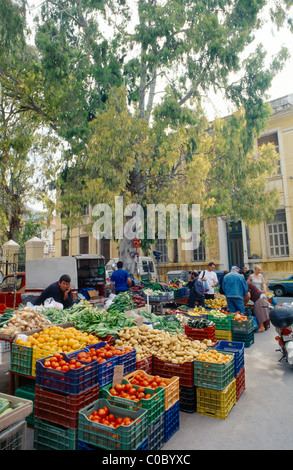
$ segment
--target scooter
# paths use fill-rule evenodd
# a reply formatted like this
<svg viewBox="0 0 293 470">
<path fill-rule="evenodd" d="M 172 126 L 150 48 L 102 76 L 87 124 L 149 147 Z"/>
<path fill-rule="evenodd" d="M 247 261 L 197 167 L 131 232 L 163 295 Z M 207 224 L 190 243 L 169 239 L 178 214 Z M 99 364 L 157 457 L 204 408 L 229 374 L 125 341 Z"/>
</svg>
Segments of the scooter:
<svg viewBox="0 0 293 470">
<path fill-rule="evenodd" d="M 275 328 L 278 334 L 279 335 L 274 338 L 278 341 L 280 348 L 279 350 L 283 355 L 279 361 L 280 362 L 285 359 L 289 364 L 293 366 L 293 303 L 288 307 L 286 306 L 270 307 L 270 321 Z"/>
</svg>

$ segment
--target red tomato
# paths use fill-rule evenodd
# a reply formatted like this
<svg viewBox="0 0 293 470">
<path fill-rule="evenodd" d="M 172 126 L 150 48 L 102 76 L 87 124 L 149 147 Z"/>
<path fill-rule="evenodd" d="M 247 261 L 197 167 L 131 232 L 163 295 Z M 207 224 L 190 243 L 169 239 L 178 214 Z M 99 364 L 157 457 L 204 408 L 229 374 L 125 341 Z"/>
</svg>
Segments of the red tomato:
<svg viewBox="0 0 293 470">
<path fill-rule="evenodd" d="M 115 422 L 115 418 L 113 414 L 109 413 L 107 418 L 109 422 Z"/>
<path fill-rule="evenodd" d="M 69 370 L 69 366 L 67 365 L 63 365 L 62 367 L 62 371 L 67 372 Z"/>
<path fill-rule="evenodd" d="M 128 392 L 129 392 L 129 395 L 135 395 L 136 394 L 136 390 L 133 386 Z"/>
<path fill-rule="evenodd" d="M 140 386 L 139 388 L 138 386 L 137 392 L 140 393 L 144 393 L 145 391 L 145 387 Z"/>
<path fill-rule="evenodd" d="M 146 394 L 145 397 L 145 399 L 150 399 L 152 396 L 152 394 Z"/>
<path fill-rule="evenodd" d="M 99 417 L 104 418 L 106 417 L 107 413 L 105 409 L 103 408 L 102 408 L 98 410 L 98 413 L 97 413 Z"/>
<path fill-rule="evenodd" d="M 133 388 L 132 384 L 127 384 L 129 383 L 125 384 L 125 390 L 127 391 Z"/>
<path fill-rule="evenodd" d="M 116 424 L 120 425 L 123 421 L 123 418 L 121 417 L 117 417 L 116 420 Z"/>
</svg>

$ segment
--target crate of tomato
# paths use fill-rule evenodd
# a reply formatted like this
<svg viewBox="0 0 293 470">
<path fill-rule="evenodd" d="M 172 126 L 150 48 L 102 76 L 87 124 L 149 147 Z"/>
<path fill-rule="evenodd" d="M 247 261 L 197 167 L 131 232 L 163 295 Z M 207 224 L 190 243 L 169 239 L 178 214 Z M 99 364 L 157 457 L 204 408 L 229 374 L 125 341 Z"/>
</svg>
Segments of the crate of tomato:
<svg viewBox="0 0 293 470">
<path fill-rule="evenodd" d="M 124 379 L 129 381 L 130 384 L 146 387 L 153 389 L 160 387 L 164 387 L 165 397 L 165 410 L 167 410 L 175 404 L 179 399 L 179 377 L 165 378 L 158 375 L 155 376 L 147 374 L 144 370 L 137 370 L 124 376 Z"/>
<path fill-rule="evenodd" d="M 98 383 L 98 363 L 97 361 L 89 363 L 74 359 L 71 360 L 65 353 L 54 353 L 53 355 L 36 361 L 36 378 L 35 382 L 36 386 L 47 388 L 59 392 L 71 394 L 78 394 L 92 387 Z"/>
<path fill-rule="evenodd" d="M 114 367 L 117 365 L 124 365 L 124 373 L 130 372 L 136 368 L 136 351 L 130 347 L 126 347 L 122 349 L 110 345 L 104 342 L 99 342 L 88 347 L 83 350 L 72 353 L 67 356 L 71 359 L 75 359 L 87 362 L 98 362 L 98 367 L 99 387 L 103 387 L 111 382 L 114 374 Z"/>
<path fill-rule="evenodd" d="M 165 410 L 165 395 L 163 387 L 157 387 L 155 390 L 147 387 L 134 385 L 123 378 L 122 383 L 116 384 L 114 388 L 112 384 L 105 386 L 100 392 L 100 397 L 106 399 L 111 403 L 129 410 L 136 410 L 143 409 L 147 410 L 147 416 L 148 424 L 153 423 Z"/>
<path fill-rule="evenodd" d="M 109 450 L 135 450 L 140 447 L 147 437 L 148 428 L 147 423 L 147 414 L 146 410 L 141 408 L 136 410 L 128 410 L 112 403 L 107 400 L 101 398 L 83 409 L 79 413 L 79 423 L 78 436 L 80 441 L 98 448 L 103 448 Z"/>
</svg>

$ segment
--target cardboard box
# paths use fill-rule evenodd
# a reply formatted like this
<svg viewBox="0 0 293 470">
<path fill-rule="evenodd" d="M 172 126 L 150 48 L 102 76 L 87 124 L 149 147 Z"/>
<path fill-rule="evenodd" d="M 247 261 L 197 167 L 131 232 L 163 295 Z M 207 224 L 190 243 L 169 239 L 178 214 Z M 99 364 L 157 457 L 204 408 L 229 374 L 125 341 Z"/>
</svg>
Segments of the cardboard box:
<svg viewBox="0 0 293 470">
<path fill-rule="evenodd" d="M 90 300 L 93 300 L 98 299 L 98 294 L 96 290 L 90 290 L 89 289 L 88 294 L 90 298 Z"/>
</svg>

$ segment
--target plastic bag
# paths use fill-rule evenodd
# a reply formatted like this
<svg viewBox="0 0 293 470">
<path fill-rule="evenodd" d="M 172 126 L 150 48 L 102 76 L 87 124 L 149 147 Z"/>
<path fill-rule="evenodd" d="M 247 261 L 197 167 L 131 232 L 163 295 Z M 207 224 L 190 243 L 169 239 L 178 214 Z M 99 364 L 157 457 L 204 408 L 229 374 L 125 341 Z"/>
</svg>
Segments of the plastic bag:
<svg viewBox="0 0 293 470">
<path fill-rule="evenodd" d="M 63 309 L 63 304 L 60 303 L 55 301 L 53 298 L 49 298 L 44 301 L 44 307 L 47 308 L 52 307 L 56 307 L 62 309 Z"/>
</svg>

